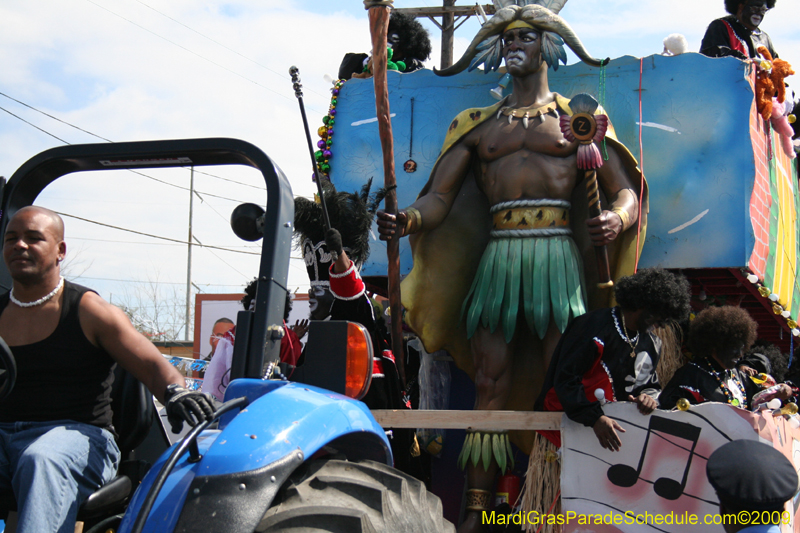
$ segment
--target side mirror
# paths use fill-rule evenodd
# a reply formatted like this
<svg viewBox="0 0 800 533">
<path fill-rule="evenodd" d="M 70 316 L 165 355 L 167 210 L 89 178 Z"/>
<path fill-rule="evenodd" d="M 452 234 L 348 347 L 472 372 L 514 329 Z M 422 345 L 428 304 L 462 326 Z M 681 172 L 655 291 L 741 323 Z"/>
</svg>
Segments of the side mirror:
<svg viewBox="0 0 800 533">
<path fill-rule="evenodd" d="M 233 232 L 240 238 L 246 241 L 257 241 L 263 237 L 265 210 L 258 205 L 253 203 L 245 203 L 236 207 L 231 214 L 230 222 Z"/>
</svg>

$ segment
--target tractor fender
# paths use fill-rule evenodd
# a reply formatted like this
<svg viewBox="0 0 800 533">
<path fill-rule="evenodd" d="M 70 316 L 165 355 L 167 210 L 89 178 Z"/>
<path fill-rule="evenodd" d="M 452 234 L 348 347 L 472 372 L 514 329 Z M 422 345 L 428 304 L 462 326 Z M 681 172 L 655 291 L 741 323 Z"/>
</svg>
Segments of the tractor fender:
<svg viewBox="0 0 800 533">
<path fill-rule="evenodd" d="M 240 379 L 232 381 L 225 394 L 225 400 L 246 396 L 250 402 L 242 411 L 229 413 L 220 418 L 219 429 L 203 431 L 197 440 L 201 460 L 191 463 L 187 452 L 178 462 L 161 489 L 148 519 L 147 532 L 170 531 L 187 517 L 179 518 L 200 487 L 217 485 L 224 487 L 241 485 L 239 479 L 250 479 L 248 486 L 254 486 L 254 480 L 264 477 L 272 481 L 265 484 L 258 504 L 262 512 L 270 505 L 263 497 L 272 498 L 282 482 L 304 461 L 335 451 L 344 455 L 350 460 L 370 459 L 392 466 L 393 461 L 390 446 L 384 430 L 377 424 L 365 404 L 324 389 L 291 382 Z M 171 447 L 153 466 L 134 495 L 119 530 L 123 533 L 129 530 L 155 478 L 171 452 Z M 238 502 L 243 503 L 241 493 Z"/>
</svg>

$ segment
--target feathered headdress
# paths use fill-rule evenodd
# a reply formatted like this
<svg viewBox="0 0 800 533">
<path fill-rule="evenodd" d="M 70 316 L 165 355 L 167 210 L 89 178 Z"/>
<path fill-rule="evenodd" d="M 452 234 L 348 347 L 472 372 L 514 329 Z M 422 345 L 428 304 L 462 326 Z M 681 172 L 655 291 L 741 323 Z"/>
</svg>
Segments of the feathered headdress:
<svg viewBox="0 0 800 533">
<path fill-rule="evenodd" d="M 340 232 L 344 249 L 351 260 L 360 268 L 369 255 L 369 233 L 376 210 L 385 195 L 382 189 L 370 195 L 372 178 L 357 193 L 339 192 L 329 180 L 322 180 L 323 192 L 332 227 Z M 295 199 L 294 237 L 303 254 L 311 283 L 311 285 L 328 285 L 328 268 L 331 263 L 331 256 L 325 244 L 325 228 L 321 203 L 300 197 Z"/>
<path fill-rule="evenodd" d="M 543 57 L 548 65 L 557 71 L 559 60 L 566 65 L 566 55 L 564 44 L 570 47 L 580 59 L 590 65 L 600 67 L 603 61 L 590 56 L 573 30 L 558 14 L 568 0 L 493 0 L 496 10 L 495 15 L 484 24 L 460 60 L 452 66 L 441 71 L 435 70 L 436 75 L 450 76 L 461 72 L 467 68 L 470 72 L 483 64 L 486 72 L 495 71 L 502 65 L 502 35 L 511 23 L 522 23 L 541 32 L 542 50 Z"/>
</svg>

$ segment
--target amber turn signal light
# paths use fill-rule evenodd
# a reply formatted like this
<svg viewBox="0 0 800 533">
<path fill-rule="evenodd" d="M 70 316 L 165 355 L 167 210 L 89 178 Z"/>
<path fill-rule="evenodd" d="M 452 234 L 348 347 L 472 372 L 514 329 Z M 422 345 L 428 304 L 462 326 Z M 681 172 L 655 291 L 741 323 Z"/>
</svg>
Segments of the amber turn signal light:
<svg viewBox="0 0 800 533">
<path fill-rule="evenodd" d="M 366 329 L 358 323 L 348 322 L 347 336 L 346 387 L 345 394 L 349 397 L 358 400 L 364 397 L 369 389 L 371 383 L 373 367 L 373 349 L 370 337 Z"/>
</svg>

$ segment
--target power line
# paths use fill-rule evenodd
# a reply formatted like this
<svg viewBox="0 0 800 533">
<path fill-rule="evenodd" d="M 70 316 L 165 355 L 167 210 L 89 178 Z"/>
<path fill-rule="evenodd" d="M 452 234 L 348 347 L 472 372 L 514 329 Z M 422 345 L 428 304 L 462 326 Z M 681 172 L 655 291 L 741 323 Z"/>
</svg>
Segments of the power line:
<svg viewBox="0 0 800 533">
<path fill-rule="evenodd" d="M 77 126 L 48 113 L 38 109 L 28 104 L 10 96 L 4 93 L 0 92 L 1 95 L 15 102 L 61 123 L 83 132 L 89 135 L 108 142 L 113 143 L 110 139 L 108 139 Z M 70 144 L 65 141 L 65 144 Z"/>
<path fill-rule="evenodd" d="M 15 114 L 0 106 L 0 110 L 1 110 L 18 119 L 25 123 L 46 134 L 56 139 L 65 144 L 69 145 L 70 143 L 45 130 L 22 118 Z"/>
<path fill-rule="evenodd" d="M 86 222 L 122 231 L 128 232 L 153 238 L 169 241 L 178 245 L 188 245 L 189 242 L 171 238 L 164 237 L 112 225 L 56 211 L 60 215 L 80 220 Z M 233 249 L 219 246 L 202 244 L 194 235 L 193 237 L 199 244 L 192 243 L 192 246 L 197 246 L 205 248 L 244 254 L 261 256 L 261 252 L 252 252 Z M 152 243 L 99 239 L 72 237 L 73 239 L 109 242 L 128 244 L 158 244 Z M 304 260 L 304 257 L 294 257 L 290 256 L 290 259 L 297 260 Z M 251 248 L 250 246 L 241 245 L 245 247 Z"/>
<path fill-rule="evenodd" d="M 260 87 L 276 94 L 290 101 L 293 99 L 285 94 L 274 90 L 260 83 L 234 71 L 210 59 L 205 57 L 200 54 L 189 49 L 127 18 L 114 12 L 107 8 L 98 4 L 92 0 L 85 0 L 88 2 L 100 8 L 117 17 L 122 19 L 139 28 L 193 55 L 218 67 L 232 74 L 250 82 Z M 323 114 L 319 111 L 315 110 L 317 112 Z"/>
<path fill-rule="evenodd" d="M 235 271 L 239 274 L 246 277 L 246 275 L 234 267 L 234 266 L 227 262 L 211 250 L 208 250 L 212 255 L 225 264 L 230 268 Z M 205 245 L 194 235 L 192 237 L 201 247 Z"/>
<path fill-rule="evenodd" d="M 164 246 L 177 246 L 187 244 L 185 243 L 159 243 L 136 241 L 130 241 L 106 239 L 91 238 L 70 236 L 68 240 L 80 240 L 89 241 L 104 242 L 126 244 L 137 244 L 153 246 L 161 245 Z M 231 246 L 226 249 L 239 248 L 247 248 L 252 250 L 253 246 L 241 245 L 239 246 Z M 301 257 L 296 259 L 302 259 Z"/>
<path fill-rule="evenodd" d="M 0 106 L 0 110 L 4 111 L 14 117 L 44 133 L 58 140 L 66 145 L 72 145 L 72 143 L 68 142 L 22 118 L 15 114 Z M 141 172 L 130 169 L 124 169 L 130 172 L 154 181 L 176 188 L 189 191 L 189 188 L 174 184 L 148 175 Z M 239 200 L 211 193 L 203 192 L 204 195 L 238 203 L 244 203 L 240 200 Z"/>
<path fill-rule="evenodd" d="M 260 63 L 223 44 L 176 19 L 156 9 L 140 0 L 136 0 L 137 2 L 146 7 L 168 19 L 176 23 L 219 46 L 263 68 L 285 80 L 290 81 L 290 78 Z M 326 96 L 312 90 L 308 90 L 320 96 Z"/>
<path fill-rule="evenodd" d="M 99 277 L 77 276 L 73 279 L 97 280 L 102 281 L 110 281 L 126 283 L 142 283 L 160 285 L 185 285 L 185 282 L 172 282 L 150 281 L 141 280 L 121 279 Z M 244 285 L 238 284 L 228 284 L 206 283 L 201 283 L 199 284 L 208 287 L 216 286 L 219 287 L 241 287 Z"/>
<path fill-rule="evenodd" d="M 189 242 L 176 239 L 159 236 L 108 224 L 60 212 L 56 212 L 60 215 L 80 220 L 86 222 L 114 229 L 132 233 L 153 238 L 186 245 L 190 244 Z M 210 245 L 199 245 L 192 243 L 192 245 L 206 248 L 251 255 L 261 255 L 260 253 L 236 250 Z"/>
<path fill-rule="evenodd" d="M 36 112 L 48 117 L 58 122 L 71 127 L 89 135 L 113 144 L 115 141 L 106 138 L 52 115 L 0 91 L 0 95 Z M 205 172 L 195 170 L 195 172 L 217 179 L 260 190 L 265 190 L 265 187 L 256 186 Z M 49 135 L 68 145 L 72 144 L 27 121 L 5 109 L 0 107 L 4 111 Z M 144 176 L 153 179 L 152 177 L 142 174 Z M 185 169 L 190 167 L 181 167 Z"/>
</svg>

